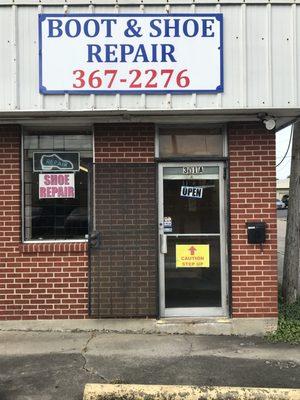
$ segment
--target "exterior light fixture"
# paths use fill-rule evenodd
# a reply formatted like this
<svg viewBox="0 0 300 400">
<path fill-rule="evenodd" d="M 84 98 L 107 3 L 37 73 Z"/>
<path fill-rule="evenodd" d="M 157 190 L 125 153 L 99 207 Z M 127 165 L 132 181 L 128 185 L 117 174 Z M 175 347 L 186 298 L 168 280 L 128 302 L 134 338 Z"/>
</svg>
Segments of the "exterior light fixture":
<svg viewBox="0 0 300 400">
<path fill-rule="evenodd" d="M 276 122 L 274 118 L 269 116 L 268 116 L 263 119 L 263 122 L 267 130 L 273 130 L 275 127 L 276 126 Z"/>
<path fill-rule="evenodd" d="M 269 115 L 265 113 L 259 113 L 257 116 L 263 123 L 265 125 L 266 129 L 270 131 L 274 129 L 276 126 L 276 121 L 274 117 Z"/>
</svg>

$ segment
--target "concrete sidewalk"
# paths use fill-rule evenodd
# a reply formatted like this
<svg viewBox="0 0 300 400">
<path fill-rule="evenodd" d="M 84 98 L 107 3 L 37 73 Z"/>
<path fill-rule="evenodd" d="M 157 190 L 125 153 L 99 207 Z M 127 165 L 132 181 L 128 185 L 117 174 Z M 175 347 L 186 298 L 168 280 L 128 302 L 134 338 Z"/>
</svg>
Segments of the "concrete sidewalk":
<svg viewBox="0 0 300 400">
<path fill-rule="evenodd" d="M 85 383 L 114 383 L 157 384 L 236 386 L 300 388 L 300 346 L 267 344 L 262 338 L 250 338 L 215 336 L 100 333 L 92 332 L 0 332 L 0 400 L 74 400 L 81 400 Z"/>
</svg>

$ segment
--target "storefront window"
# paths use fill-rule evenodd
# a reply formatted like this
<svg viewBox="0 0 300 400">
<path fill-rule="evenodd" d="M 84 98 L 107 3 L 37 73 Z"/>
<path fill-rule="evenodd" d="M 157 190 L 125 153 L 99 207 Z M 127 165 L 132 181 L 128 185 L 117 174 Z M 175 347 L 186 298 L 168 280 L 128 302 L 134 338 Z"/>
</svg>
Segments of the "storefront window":
<svg viewBox="0 0 300 400">
<path fill-rule="evenodd" d="M 162 126 L 159 130 L 159 157 L 175 157 L 208 156 L 223 156 L 223 138 L 222 129 L 219 127 L 204 127 L 186 126 L 182 127 L 177 125 L 178 126 Z"/>
<path fill-rule="evenodd" d="M 93 160 L 92 156 L 93 152 L 92 135 L 88 132 L 63 132 L 51 133 L 39 131 L 25 133 L 23 142 L 24 156 L 23 172 L 24 214 L 23 230 L 24 229 L 24 240 L 59 240 L 84 239 L 88 231 L 88 173 Z"/>
</svg>

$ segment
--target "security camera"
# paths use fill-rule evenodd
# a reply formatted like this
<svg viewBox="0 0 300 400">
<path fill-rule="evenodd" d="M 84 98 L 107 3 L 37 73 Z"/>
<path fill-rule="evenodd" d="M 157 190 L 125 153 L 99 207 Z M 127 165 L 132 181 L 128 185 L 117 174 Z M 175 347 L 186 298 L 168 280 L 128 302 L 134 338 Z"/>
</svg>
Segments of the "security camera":
<svg viewBox="0 0 300 400">
<path fill-rule="evenodd" d="M 276 121 L 274 117 L 267 114 L 267 113 L 262 112 L 257 114 L 257 118 L 263 122 L 266 128 L 266 129 L 270 131 L 274 129 L 276 125 Z"/>
<path fill-rule="evenodd" d="M 273 130 L 275 128 L 276 124 L 276 122 L 274 118 L 272 117 L 265 117 L 263 120 L 263 122 L 267 130 Z"/>
</svg>

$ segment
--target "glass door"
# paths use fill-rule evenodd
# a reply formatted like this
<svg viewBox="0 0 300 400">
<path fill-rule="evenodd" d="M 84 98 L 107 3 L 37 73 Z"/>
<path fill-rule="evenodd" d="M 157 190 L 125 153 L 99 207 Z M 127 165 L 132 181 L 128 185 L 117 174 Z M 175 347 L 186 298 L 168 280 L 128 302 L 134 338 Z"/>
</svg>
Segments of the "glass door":
<svg viewBox="0 0 300 400">
<path fill-rule="evenodd" d="M 216 316 L 227 315 L 227 274 L 225 240 L 224 175 L 224 168 L 222 163 L 166 163 L 159 166 L 159 232 L 160 254 L 160 316 Z"/>
</svg>

